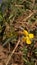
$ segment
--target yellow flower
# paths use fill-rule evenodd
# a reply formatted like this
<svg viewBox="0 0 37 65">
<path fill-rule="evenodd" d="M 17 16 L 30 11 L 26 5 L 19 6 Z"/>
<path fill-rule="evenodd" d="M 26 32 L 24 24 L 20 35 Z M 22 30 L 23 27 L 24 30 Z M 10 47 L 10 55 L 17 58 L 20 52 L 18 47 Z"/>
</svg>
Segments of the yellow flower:
<svg viewBox="0 0 37 65">
<path fill-rule="evenodd" d="M 30 39 L 34 38 L 34 35 L 30 33 L 29 36 Z"/>
<path fill-rule="evenodd" d="M 26 37 L 23 37 L 22 40 L 22 42 L 25 42 L 26 41 Z"/>
<path fill-rule="evenodd" d="M 29 33 L 25 30 L 24 29 L 23 34 L 26 35 L 22 38 L 23 42 L 26 42 L 26 44 L 31 44 L 32 43 L 31 39 L 34 38 L 34 34 L 30 33 Z"/>
<path fill-rule="evenodd" d="M 26 42 L 27 44 L 31 44 L 31 41 L 29 37 L 26 37 Z"/>
<path fill-rule="evenodd" d="M 28 34 L 29 33 L 25 30 L 23 30 L 23 34 L 27 36 Z"/>
<path fill-rule="evenodd" d="M 29 37 L 27 36 L 28 37 L 23 37 L 22 40 L 22 42 L 25 42 L 27 44 L 31 44 L 31 41 Z"/>
</svg>

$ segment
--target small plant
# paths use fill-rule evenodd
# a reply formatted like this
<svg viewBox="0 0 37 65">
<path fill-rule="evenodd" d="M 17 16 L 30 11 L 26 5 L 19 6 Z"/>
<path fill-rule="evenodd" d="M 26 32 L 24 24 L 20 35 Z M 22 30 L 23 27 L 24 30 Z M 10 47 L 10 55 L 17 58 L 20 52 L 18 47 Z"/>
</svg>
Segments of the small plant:
<svg viewBox="0 0 37 65">
<path fill-rule="evenodd" d="M 24 35 L 22 39 L 24 43 L 24 40 L 27 44 L 31 44 L 33 42 L 30 40 L 34 38 L 34 34 L 30 33 L 29 33 L 25 30 L 21 33 L 24 34 Z"/>
<path fill-rule="evenodd" d="M 8 58 L 9 55 L 9 58 L 7 62 L 5 62 L 5 64 L 3 65 L 5 65 L 9 64 L 9 65 L 15 65 L 13 64 L 18 65 L 37 65 L 37 0 L 0 0 L 0 44 L 3 48 L 7 48 L 6 47 L 8 48 L 6 49 L 10 51 L 6 51 L 5 56 L 6 54 Z M 1 60 L 3 61 L 5 59 L 2 58 Z M 11 63 L 8 61 L 11 61 L 12 64 L 10 64 Z M 3 56 L 1 53 L 0 57 L 2 55 Z M 15 57 L 12 56 L 13 54 L 14 56 Z M 4 53 L 3 50 L 2 52 Z M 21 27 L 21 31 L 20 29 Z M 20 34 L 19 32 L 20 30 Z M 12 58 L 12 62 L 11 60 Z M 21 60 L 22 58 L 22 62 Z M 21 64 L 22 63 L 24 64 Z"/>
</svg>

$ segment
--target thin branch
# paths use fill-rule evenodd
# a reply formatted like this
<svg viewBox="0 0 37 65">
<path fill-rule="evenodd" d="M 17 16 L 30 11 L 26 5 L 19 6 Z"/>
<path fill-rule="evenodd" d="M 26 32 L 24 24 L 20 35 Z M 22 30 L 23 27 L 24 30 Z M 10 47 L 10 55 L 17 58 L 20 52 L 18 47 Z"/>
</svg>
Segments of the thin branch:
<svg viewBox="0 0 37 65">
<path fill-rule="evenodd" d="M 33 12 L 29 14 L 30 15 L 25 18 L 23 18 L 23 22 L 20 21 L 16 23 L 24 24 L 28 19 L 30 19 L 36 12 L 37 14 L 37 10 L 34 10 Z"/>
<path fill-rule="evenodd" d="M 6 63 L 6 65 L 8 65 L 12 57 L 12 56 L 17 48 L 20 42 L 20 39 L 19 39 L 14 49 L 11 54 L 10 54 Z"/>
<path fill-rule="evenodd" d="M 14 5 L 17 7 L 25 7 L 22 5 Z"/>
<path fill-rule="evenodd" d="M 22 20 L 24 21 L 28 20 L 30 17 L 34 15 L 37 11 L 34 10 L 33 12 L 29 14 L 29 16 Z"/>
<path fill-rule="evenodd" d="M 10 52 L 10 42 L 9 44 L 9 54 Z"/>
</svg>

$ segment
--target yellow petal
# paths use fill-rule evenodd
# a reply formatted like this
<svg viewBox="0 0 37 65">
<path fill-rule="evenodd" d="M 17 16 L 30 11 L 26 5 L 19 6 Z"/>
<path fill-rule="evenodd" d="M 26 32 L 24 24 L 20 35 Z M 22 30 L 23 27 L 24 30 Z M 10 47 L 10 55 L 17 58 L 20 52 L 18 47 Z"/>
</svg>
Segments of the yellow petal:
<svg viewBox="0 0 37 65">
<path fill-rule="evenodd" d="M 31 39 L 30 41 L 29 37 L 26 37 L 26 42 L 27 44 L 31 44 Z"/>
<path fill-rule="evenodd" d="M 34 34 L 29 34 L 29 38 L 34 38 Z"/>
<path fill-rule="evenodd" d="M 29 33 L 25 30 L 24 29 L 23 34 L 27 36 L 28 34 Z"/>
<path fill-rule="evenodd" d="M 24 36 L 22 39 L 22 42 L 25 42 L 26 40 L 26 38 Z"/>
</svg>

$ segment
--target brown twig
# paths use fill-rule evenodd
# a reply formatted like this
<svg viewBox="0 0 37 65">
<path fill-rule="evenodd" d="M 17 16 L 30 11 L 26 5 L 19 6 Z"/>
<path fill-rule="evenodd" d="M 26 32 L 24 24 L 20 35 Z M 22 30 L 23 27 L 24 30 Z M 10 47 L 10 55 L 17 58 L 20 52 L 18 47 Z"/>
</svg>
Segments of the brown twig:
<svg viewBox="0 0 37 65">
<path fill-rule="evenodd" d="M 22 23 L 24 23 L 29 19 L 36 13 L 37 13 L 37 10 L 32 10 L 34 11 L 30 13 L 26 18 L 24 17 L 22 21 L 23 22 L 20 21 L 16 23 L 24 24 Z"/>
<path fill-rule="evenodd" d="M 17 7 L 23 7 L 23 5 L 14 5 Z"/>
<path fill-rule="evenodd" d="M 14 49 L 11 54 L 10 54 L 6 63 L 6 65 L 8 65 L 10 61 L 12 56 L 17 48 L 20 42 L 20 39 L 19 39 Z"/>
<path fill-rule="evenodd" d="M 22 20 L 24 21 L 28 20 L 30 17 L 34 15 L 37 11 L 34 10 L 33 12 L 29 14 L 29 16 Z"/>
</svg>

